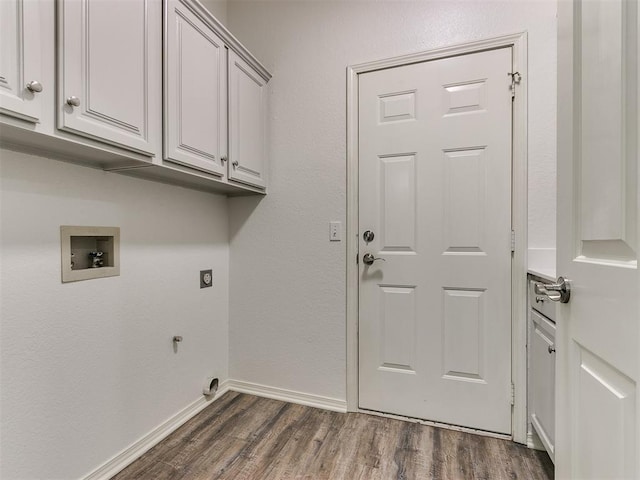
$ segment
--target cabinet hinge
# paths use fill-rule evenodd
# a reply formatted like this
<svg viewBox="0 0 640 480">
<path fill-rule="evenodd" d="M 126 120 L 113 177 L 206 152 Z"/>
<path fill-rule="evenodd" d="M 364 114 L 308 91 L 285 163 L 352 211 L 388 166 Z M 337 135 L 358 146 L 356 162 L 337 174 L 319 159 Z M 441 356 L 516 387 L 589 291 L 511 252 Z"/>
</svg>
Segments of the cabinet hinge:
<svg viewBox="0 0 640 480">
<path fill-rule="evenodd" d="M 356 253 L 356 264 L 359 264 L 359 255 L 360 254 Z"/>
<path fill-rule="evenodd" d="M 522 79 L 522 75 L 518 72 L 509 72 L 507 75 L 511 77 L 511 95 L 513 100 L 515 98 L 516 90 L 516 85 L 520 83 Z"/>
<path fill-rule="evenodd" d="M 511 252 L 513 253 L 515 252 L 516 242 L 516 235 L 514 230 L 511 230 Z"/>
<path fill-rule="evenodd" d="M 513 407 L 515 404 L 515 386 L 512 382 L 511 385 L 511 396 L 510 403 Z"/>
</svg>

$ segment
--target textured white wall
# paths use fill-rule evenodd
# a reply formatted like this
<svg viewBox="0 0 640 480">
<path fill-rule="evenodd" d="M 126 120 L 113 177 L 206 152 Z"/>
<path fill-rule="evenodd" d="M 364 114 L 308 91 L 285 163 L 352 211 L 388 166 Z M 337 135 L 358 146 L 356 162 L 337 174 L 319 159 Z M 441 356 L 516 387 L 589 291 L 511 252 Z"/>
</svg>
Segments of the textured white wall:
<svg viewBox="0 0 640 480">
<path fill-rule="evenodd" d="M 199 0 L 220 22 L 226 26 L 227 24 L 227 7 L 228 3 L 227 0 Z"/>
<path fill-rule="evenodd" d="M 214 373 L 226 379 L 228 370 L 228 218 L 225 198 L 0 149 L 0 216 L 1 220 L 0 321 L 0 478 L 7 480 L 24 479 L 73 479 L 88 473 L 200 397 L 205 378 Z M 121 276 L 64 284 L 60 280 L 60 225 L 64 224 L 119 226 L 121 230 Z M 213 267 L 215 287 L 199 290 L 198 271 Z M 174 354 L 172 335 L 182 335 L 185 339 Z"/>
<path fill-rule="evenodd" d="M 328 243 L 328 220 L 346 220 L 346 69 L 347 65 L 522 31 L 529 31 L 529 83 L 530 245 L 542 247 L 555 245 L 556 1 L 331 1 L 233 1 L 228 4 L 229 29 L 273 72 L 270 102 L 271 128 L 269 157 L 271 161 L 269 195 L 261 201 L 245 198 L 230 199 L 231 250 L 230 307 L 230 375 L 236 379 L 345 399 L 345 243 Z"/>
</svg>

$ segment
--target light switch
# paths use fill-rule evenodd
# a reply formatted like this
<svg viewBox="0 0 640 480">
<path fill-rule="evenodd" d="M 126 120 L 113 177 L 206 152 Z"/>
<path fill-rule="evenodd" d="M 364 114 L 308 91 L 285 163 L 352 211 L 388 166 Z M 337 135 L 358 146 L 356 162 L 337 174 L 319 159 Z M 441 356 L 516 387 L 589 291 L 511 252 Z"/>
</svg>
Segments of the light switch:
<svg viewBox="0 0 640 480">
<path fill-rule="evenodd" d="M 334 221 L 330 222 L 330 241 L 341 241 L 341 222 L 337 221 Z"/>
</svg>

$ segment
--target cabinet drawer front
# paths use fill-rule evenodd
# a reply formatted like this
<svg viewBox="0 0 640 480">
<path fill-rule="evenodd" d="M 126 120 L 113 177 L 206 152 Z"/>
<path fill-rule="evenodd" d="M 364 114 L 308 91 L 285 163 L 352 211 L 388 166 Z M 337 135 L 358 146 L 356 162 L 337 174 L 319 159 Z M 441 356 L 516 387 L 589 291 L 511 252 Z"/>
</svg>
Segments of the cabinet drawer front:
<svg viewBox="0 0 640 480">
<path fill-rule="evenodd" d="M 557 303 L 550 300 L 547 296 L 543 295 L 537 295 L 534 290 L 535 283 L 537 283 L 540 281 L 531 280 L 529 286 L 529 298 L 530 306 L 534 309 L 541 313 L 549 319 L 555 322 L 556 318 L 556 313 Z"/>
<path fill-rule="evenodd" d="M 109 0 L 59 0 L 58 5 L 58 97 L 57 102 L 58 128 L 150 155 L 155 153 L 160 136 L 155 123 L 160 113 L 160 98 L 161 6 L 157 0 L 131 0 L 114 2 Z"/>
<path fill-rule="evenodd" d="M 0 40 L 2 47 L 0 58 L 0 112 L 35 123 L 39 123 L 42 112 L 42 94 L 32 87 L 32 92 L 26 85 L 31 82 L 36 82 L 43 88 L 53 88 L 53 85 L 41 85 L 42 80 L 40 24 L 40 18 L 38 2 L 21 0 L 0 0 L 0 23 L 1 27 Z"/>
<path fill-rule="evenodd" d="M 223 177 L 225 168 L 220 157 L 226 155 L 227 130 L 226 69 L 227 54 L 225 44 L 216 34 L 185 5 L 178 1 L 169 0 L 167 4 L 166 18 L 164 71 L 165 75 L 165 159 Z"/>
<path fill-rule="evenodd" d="M 229 178 L 236 181 L 263 188 L 266 186 L 266 143 L 265 139 L 266 117 L 266 81 L 235 53 L 229 52 L 229 140 L 230 144 L 229 161 Z"/>
</svg>

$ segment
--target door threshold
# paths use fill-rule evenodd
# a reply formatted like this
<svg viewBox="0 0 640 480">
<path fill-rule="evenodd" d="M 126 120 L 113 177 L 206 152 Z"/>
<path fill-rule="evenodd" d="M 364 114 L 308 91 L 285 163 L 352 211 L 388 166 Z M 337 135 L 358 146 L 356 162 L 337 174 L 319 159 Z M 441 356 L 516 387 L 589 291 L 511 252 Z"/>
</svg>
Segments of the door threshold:
<svg viewBox="0 0 640 480">
<path fill-rule="evenodd" d="M 357 412 L 381 417 L 405 421 L 440 428 L 474 434 L 487 437 L 508 440 L 513 440 L 513 436 L 510 434 L 506 434 L 476 429 L 469 427 L 455 425 L 433 421 L 412 417 L 371 410 L 360 408 L 358 408 Z"/>
</svg>

